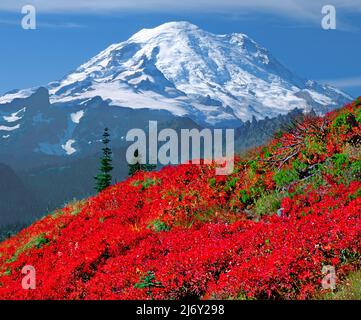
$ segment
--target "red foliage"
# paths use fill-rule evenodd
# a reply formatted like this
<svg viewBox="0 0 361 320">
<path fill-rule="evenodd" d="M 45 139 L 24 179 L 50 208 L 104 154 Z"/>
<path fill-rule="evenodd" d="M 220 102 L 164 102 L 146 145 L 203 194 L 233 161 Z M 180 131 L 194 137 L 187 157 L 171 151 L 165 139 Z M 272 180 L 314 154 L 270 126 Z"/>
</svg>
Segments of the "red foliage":
<svg viewBox="0 0 361 320">
<path fill-rule="evenodd" d="M 0 299 L 128 299 L 235 298 L 239 297 L 277 299 L 308 298 L 321 289 L 322 271 L 323 265 L 334 265 L 340 278 L 357 265 L 361 250 L 361 216 L 360 181 L 354 181 L 347 184 L 338 183 L 333 177 L 324 175 L 324 184 L 316 188 L 312 184 L 300 193 L 293 193 L 282 200 L 282 215 L 265 215 L 258 221 L 247 219 L 248 198 L 256 187 L 266 190 L 275 189 L 273 166 L 261 161 L 255 170 L 248 163 L 239 159 L 238 170 L 230 177 L 215 177 L 213 167 L 209 165 L 182 165 L 175 167 L 167 167 L 156 173 L 140 173 L 128 180 L 111 187 L 89 201 L 76 213 L 72 205 L 62 210 L 62 214 L 46 217 L 0 245 Z M 324 161 L 326 157 L 334 154 L 343 144 L 360 131 L 358 127 L 342 135 L 338 141 L 331 131 L 326 132 L 328 142 L 323 154 L 304 154 L 308 165 Z M 24 290 L 21 286 L 21 270 L 24 265 L 33 265 L 36 269 L 36 290 Z M 282 137 L 284 142 L 288 139 L 291 143 L 293 138 L 286 134 Z M 332 112 L 327 119 L 330 123 L 337 114 Z M 268 146 L 277 146 L 277 139 Z M 354 110 L 354 105 L 345 108 Z"/>
</svg>

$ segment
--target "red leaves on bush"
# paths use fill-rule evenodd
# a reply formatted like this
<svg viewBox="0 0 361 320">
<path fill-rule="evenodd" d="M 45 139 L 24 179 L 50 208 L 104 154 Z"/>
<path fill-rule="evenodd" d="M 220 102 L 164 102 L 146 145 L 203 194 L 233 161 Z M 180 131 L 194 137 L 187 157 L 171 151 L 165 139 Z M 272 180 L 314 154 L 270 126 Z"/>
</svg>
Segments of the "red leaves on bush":
<svg viewBox="0 0 361 320">
<path fill-rule="evenodd" d="M 280 215 L 265 215 L 256 222 L 246 218 L 262 192 L 275 190 L 273 166 L 263 162 L 237 160 L 236 172 L 231 177 L 216 177 L 211 165 L 184 165 L 163 168 L 159 173 L 140 173 L 128 180 L 109 188 L 95 197 L 89 199 L 80 209 L 70 205 L 55 215 L 46 217 L 0 245 L 0 299 L 145 299 L 222 298 L 304 299 L 321 290 L 322 272 L 323 265 L 334 265 L 340 278 L 358 264 L 361 251 L 361 215 L 360 182 L 354 181 L 346 185 L 338 183 L 331 174 L 323 174 L 323 184 L 316 187 L 311 183 L 298 194 L 294 184 L 288 188 L 289 195 L 283 197 Z M 304 154 L 307 165 L 323 161 L 341 148 L 352 136 L 359 133 L 359 126 L 336 139 L 335 131 L 324 129 L 328 138 L 327 148 Z M 36 269 L 36 290 L 24 290 L 21 286 L 23 265 L 33 265 Z M 333 122 L 338 113 L 330 113 L 328 124 Z M 269 145 L 269 149 L 278 144 L 276 140 Z M 284 164 L 292 167 L 293 159 Z M 354 110 L 353 104 L 344 110 Z M 305 158 L 297 155 L 298 162 Z M 268 158 L 262 153 L 261 160 Z"/>
</svg>

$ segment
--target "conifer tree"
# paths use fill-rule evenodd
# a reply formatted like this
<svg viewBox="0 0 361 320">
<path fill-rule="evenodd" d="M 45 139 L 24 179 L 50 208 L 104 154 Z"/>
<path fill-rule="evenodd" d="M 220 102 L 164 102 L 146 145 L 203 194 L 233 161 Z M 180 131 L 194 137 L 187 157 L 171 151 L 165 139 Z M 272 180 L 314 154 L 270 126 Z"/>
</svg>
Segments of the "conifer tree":
<svg viewBox="0 0 361 320">
<path fill-rule="evenodd" d="M 100 161 L 101 166 L 100 167 L 100 173 L 95 177 L 96 183 L 95 189 L 99 192 L 100 192 L 110 186 L 112 181 L 112 177 L 110 173 L 113 169 L 112 162 L 112 152 L 108 145 L 109 145 L 110 141 L 110 138 L 109 129 L 105 127 L 102 142 L 104 146 L 102 149 L 103 153 L 103 155 Z"/>
<path fill-rule="evenodd" d="M 139 155 L 139 151 L 137 150 L 135 150 L 134 155 L 135 164 L 129 164 L 129 170 L 128 175 L 131 176 L 140 171 L 151 171 L 155 169 L 156 169 L 156 165 L 145 164 L 141 164 L 141 155 Z"/>
</svg>

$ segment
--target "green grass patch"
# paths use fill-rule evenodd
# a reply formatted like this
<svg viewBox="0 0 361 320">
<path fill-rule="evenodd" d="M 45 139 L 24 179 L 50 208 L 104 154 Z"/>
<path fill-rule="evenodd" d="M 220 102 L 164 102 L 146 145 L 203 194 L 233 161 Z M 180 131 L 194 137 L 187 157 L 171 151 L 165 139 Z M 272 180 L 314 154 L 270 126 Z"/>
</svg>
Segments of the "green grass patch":
<svg viewBox="0 0 361 320">
<path fill-rule="evenodd" d="M 148 224 L 148 228 L 152 229 L 157 232 L 165 232 L 170 230 L 170 227 L 165 223 L 159 220 L 155 220 L 151 222 L 149 226 Z"/>
<path fill-rule="evenodd" d="M 278 187 L 283 187 L 299 179 L 297 178 L 299 177 L 297 171 L 294 169 L 282 169 L 273 176 L 273 179 L 277 186 Z"/>
<path fill-rule="evenodd" d="M 277 210 L 280 209 L 281 205 L 281 200 L 282 200 L 284 196 L 279 193 L 280 192 L 275 191 L 268 194 L 266 194 L 262 195 L 255 203 L 254 208 L 256 214 L 260 216 L 272 214 L 276 213 Z"/>
<path fill-rule="evenodd" d="M 337 286 L 336 287 L 336 291 L 325 294 L 320 297 L 320 299 L 325 300 L 361 300 L 361 271 L 359 271 L 351 274 L 341 283 Z"/>
<path fill-rule="evenodd" d="M 139 180 L 135 181 L 130 185 L 138 187 L 137 186 L 141 185 L 143 190 L 155 185 L 156 185 L 161 182 L 161 180 L 156 178 L 145 178 L 145 180 Z"/>
<path fill-rule="evenodd" d="M 23 246 L 18 249 L 14 254 L 11 259 L 7 260 L 8 263 L 12 263 L 12 262 L 16 261 L 20 254 L 21 254 L 30 249 L 35 248 L 39 249 L 50 242 L 51 241 L 47 238 L 46 238 L 44 233 L 38 236 L 33 238 L 27 243 Z"/>
</svg>

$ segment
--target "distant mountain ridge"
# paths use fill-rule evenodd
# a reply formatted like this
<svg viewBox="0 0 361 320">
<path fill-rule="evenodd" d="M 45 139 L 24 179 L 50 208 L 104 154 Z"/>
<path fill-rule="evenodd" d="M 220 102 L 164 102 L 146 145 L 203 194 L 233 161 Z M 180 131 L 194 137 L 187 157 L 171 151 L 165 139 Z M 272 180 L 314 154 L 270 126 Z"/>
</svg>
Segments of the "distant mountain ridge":
<svg viewBox="0 0 361 320">
<path fill-rule="evenodd" d="M 32 191 L 27 187 L 16 173 L 8 166 L 0 163 L 0 227 L 7 224 L 16 223 L 32 222 L 38 215 L 38 211 L 43 208 L 43 205 Z"/>
</svg>

